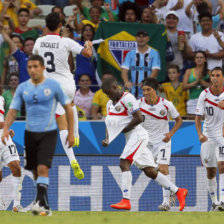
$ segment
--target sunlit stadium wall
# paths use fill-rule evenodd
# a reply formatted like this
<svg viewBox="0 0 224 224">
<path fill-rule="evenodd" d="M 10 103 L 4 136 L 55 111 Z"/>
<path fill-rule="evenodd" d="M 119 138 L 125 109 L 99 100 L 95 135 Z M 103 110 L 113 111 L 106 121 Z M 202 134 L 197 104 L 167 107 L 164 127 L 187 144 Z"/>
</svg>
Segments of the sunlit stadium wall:
<svg viewBox="0 0 224 224">
<path fill-rule="evenodd" d="M 124 139 L 120 136 L 117 141 L 113 142 L 111 147 L 107 148 L 102 148 L 100 144 L 104 137 L 105 127 L 103 122 L 80 122 L 81 146 L 75 150 L 78 160 L 85 173 L 85 180 L 77 180 L 74 176 L 69 164 L 68 160 L 63 151 L 58 144 L 52 167 L 50 171 L 50 176 L 49 197 L 50 205 L 53 210 L 68 211 L 76 210 L 77 211 L 111 211 L 110 204 L 118 202 L 122 197 L 120 188 L 121 184 L 121 173 L 119 167 L 119 155 L 124 145 Z M 181 129 L 174 135 L 172 143 L 172 149 L 173 153 L 171 161 L 170 171 L 172 180 L 179 186 L 188 188 L 189 194 L 185 211 L 207 211 L 210 207 L 210 200 L 207 193 L 205 168 L 201 166 L 199 154 L 200 148 L 200 144 L 198 141 L 194 123 L 190 122 L 184 122 Z M 157 207 L 162 201 L 162 189 L 154 181 L 150 181 L 144 174 L 134 167 L 132 167 L 133 179 L 133 184 L 131 197 L 132 207 L 132 211 L 158 211 Z M 33 184 L 31 173 L 23 170 L 24 177 L 22 195 L 22 205 L 28 209 L 35 197 L 35 188 Z M 0 194 L 4 199 L 7 209 L 11 209 L 12 205 L 12 195 L 11 176 L 8 168 L 4 168 L 3 173 L 4 177 L 2 183 L 0 183 Z M 22 153 L 24 122 L 18 122 L 13 127 L 16 133 L 14 140 L 16 143 L 20 153 Z M 178 204 L 172 208 L 173 212 L 178 210 Z M 21 163 L 23 166 L 23 159 L 21 156 Z"/>
</svg>

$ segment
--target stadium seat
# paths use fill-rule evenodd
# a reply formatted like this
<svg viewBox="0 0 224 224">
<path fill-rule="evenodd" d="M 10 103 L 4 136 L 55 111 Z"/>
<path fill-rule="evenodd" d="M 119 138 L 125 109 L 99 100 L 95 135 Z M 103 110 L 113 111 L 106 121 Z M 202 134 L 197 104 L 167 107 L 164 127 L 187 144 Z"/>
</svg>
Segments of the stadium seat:
<svg viewBox="0 0 224 224">
<path fill-rule="evenodd" d="M 69 6 L 65 6 L 63 10 L 66 17 L 73 15 L 73 9 L 77 7 L 76 5 L 73 5 Z"/>
<path fill-rule="evenodd" d="M 51 14 L 51 11 L 54 6 L 55 5 L 36 5 L 42 10 L 42 14 L 38 15 L 44 17 L 46 17 L 50 12 Z"/>
<path fill-rule="evenodd" d="M 39 25 L 43 27 L 46 25 L 45 20 L 46 19 L 37 18 L 33 18 L 35 19 L 30 19 L 28 23 L 28 26 L 31 27 Z"/>
</svg>

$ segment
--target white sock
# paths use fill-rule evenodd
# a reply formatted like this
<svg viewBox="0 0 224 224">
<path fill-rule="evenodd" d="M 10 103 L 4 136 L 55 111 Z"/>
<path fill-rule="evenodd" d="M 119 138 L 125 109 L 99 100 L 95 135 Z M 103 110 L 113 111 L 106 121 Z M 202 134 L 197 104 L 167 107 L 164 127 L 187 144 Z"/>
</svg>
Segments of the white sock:
<svg viewBox="0 0 224 224">
<path fill-rule="evenodd" d="M 175 193 L 178 191 L 178 187 L 170 181 L 167 177 L 168 176 L 163 175 L 162 173 L 158 172 L 158 174 L 155 180 L 157 183 L 163 187 L 164 187 L 170 190 Z"/>
<path fill-rule="evenodd" d="M 207 179 L 208 183 L 208 190 L 210 197 L 212 201 L 212 203 L 218 204 L 217 195 L 217 186 L 216 177 L 212 178 L 214 179 Z"/>
<path fill-rule="evenodd" d="M 130 198 L 132 183 L 132 176 L 131 171 L 124 171 L 126 172 L 122 172 L 122 190 L 123 198 L 127 199 L 131 199 Z"/>
<path fill-rule="evenodd" d="M 59 131 L 61 142 L 65 152 L 70 162 L 70 164 L 72 160 L 76 160 L 73 149 L 71 146 L 69 149 L 68 144 L 68 142 L 66 145 L 66 140 L 68 133 L 68 131 L 66 130 L 63 130 Z"/>
<path fill-rule="evenodd" d="M 74 119 L 74 137 L 79 137 L 79 131 L 78 118 L 78 114 L 76 106 L 75 105 L 71 108 L 73 109 Z"/>
<path fill-rule="evenodd" d="M 164 203 L 169 204 L 170 194 L 170 190 L 168 190 L 168 189 L 163 187 L 162 189 L 163 191 L 163 205 Z M 165 175 L 170 182 L 171 180 L 171 179 L 170 175 Z"/>
<path fill-rule="evenodd" d="M 20 192 L 22 189 L 22 184 L 21 177 L 18 177 L 12 176 L 13 192 L 13 207 L 15 207 L 19 205 L 20 205 L 21 197 L 21 192 Z"/>
<path fill-rule="evenodd" d="M 219 175 L 219 200 L 223 202 L 224 202 L 224 173 L 220 174 Z"/>
</svg>

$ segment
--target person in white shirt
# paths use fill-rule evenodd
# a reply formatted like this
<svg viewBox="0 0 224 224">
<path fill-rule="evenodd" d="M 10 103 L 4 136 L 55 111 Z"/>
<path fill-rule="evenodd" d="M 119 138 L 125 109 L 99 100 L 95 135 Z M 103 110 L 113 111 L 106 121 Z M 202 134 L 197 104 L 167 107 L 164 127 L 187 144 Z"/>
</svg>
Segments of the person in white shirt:
<svg viewBox="0 0 224 224">
<path fill-rule="evenodd" d="M 88 41 L 85 44 L 85 48 L 70 38 L 58 36 L 62 26 L 58 13 L 50 13 L 46 18 L 46 25 L 50 32 L 45 36 L 41 37 L 37 39 L 33 49 L 33 54 L 37 54 L 43 57 L 45 62 L 46 69 L 44 75 L 57 81 L 61 84 L 63 90 L 66 94 L 72 103 L 74 97 L 76 88 L 74 79 L 69 67 L 68 59 L 70 52 L 74 54 L 82 54 L 83 56 L 90 57 L 92 56 L 92 42 Z M 81 170 L 77 161 L 74 155 L 73 148 L 68 146 L 66 143 L 66 139 L 68 134 L 67 128 L 67 124 L 64 110 L 60 102 L 57 106 L 56 111 L 57 122 L 60 132 L 59 132 L 62 145 L 69 159 L 72 168 L 73 168 L 75 176 L 79 179 L 84 179 L 84 174 L 82 170 Z M 75 124 L 74 123 L 75 131 L 74 129 L 75 137 L 75 146 L 79 145 L 78 123 L 78 119 L 76 107 L 74 106 L 73 108 Z"/>
<path fill-rule="evenodd" d="M 122 200 L 118 203 L 110 205 L 112 208 L 130 210 L 131 208 L 130 198 L 131 194 L 132 178 L 130 167 L 133 164 L 139 169 L 143 171 L 147 177 L 151 178 L 159 184 L 175 193 L 179 201 L 180 206 L 178 210 L 182 211 L 185 206 L 185 199 L 189 190 L 183 188 L 179 188 L 174 184 L 163 174 L 155 169 L 156 165 L 152 153 L 147 148 L 149 137 L 147 132 L 140 124 L 143 120 L 137 101 L 131 93 L 124 92 L 118 88 L 117 82 L 113 79 L 106 79 L 102 85 L 102 90 L 110 99 L 107 104 L 107 115 L 105 121 L 107 133 L 106 134 L 106 139 L 102 140 L 102 145 L 106 147 L 122 132 L 125 136 L 126 140 L 126 144 L 120 157 L 120 166 L 122 173 L 122 186 L 121 188 L 123 196 Z"/>
<path fill-rule="evenodd" d="M 220 67 L 216 67 L 211 71 L 210 78 L 212 85 L 201 93 L 197 104 L 196 113 L 195 123 L 199 139 L 201 143 L 201 160 L 204 167 L 205 165 L 207 172 L 208 190 L 212 203 L 211 211 L 215 211 L 219 210 L 224 211 L 224 139 L 223 134 L 224 112 L 224 102 L 219 102 L 224 100 L 223 86 L 224 78 L 222 69 Z M 217 166 L 219 173 L 219 203 L 217 197 L 217 189 L 216 174 Z M 204 114 L 205 118 L 203 128 L 203 133 L 201 127 L 201 121 Z"/>
<path fill-rule="evenodd" d="M 149 137 L 148 148 L 152 153 L 155 162 L 158 166 L 159 171 L 165 175 L 170 181 L 171 179 L 169 173 L 169 167 L 171 155 L 171 138 L 174 134 L 180 127 L 182 123 L 182 119 L 174 106 L 172 102 L 158 96 L 157 92 L 159 84 L 156 79 L 148 78 L 142 81 L 142 88 L 144 97 L 143 97 L 138 100 L 139 106 L 144 118 L 142 125 L 146 130 Z M 163 201 L 161 205 L 159 205 L 159 210 L 166 211 L 170 210 L 170 190 L 163 187 Z M 169 117 L 175 120 L 175 124 L 171 130 L 169 130 Z"/>
</svg>

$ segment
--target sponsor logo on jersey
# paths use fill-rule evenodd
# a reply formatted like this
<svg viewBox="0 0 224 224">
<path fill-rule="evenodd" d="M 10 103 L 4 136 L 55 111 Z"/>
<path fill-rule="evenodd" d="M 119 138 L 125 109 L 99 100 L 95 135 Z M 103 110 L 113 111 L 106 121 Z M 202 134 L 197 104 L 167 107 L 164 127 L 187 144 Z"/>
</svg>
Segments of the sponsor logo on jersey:
<svg viewBox="0 0 224 224">
<path fill-rule="evenodd" d="M 119 112 L 121 109 L 121 105 L 120 107 L 119 105 L 115 107 L 115 110 Z"/>
<path fill-rule="evenodd" d="M 160 113 L 163 117 L 166 113 L 166 111 L 165 110 L 161 110 Z"/>
<path fill-rule="evenodd" d="M 51 90 L 48 88 L 43 90 L 45 91 L 44 92 L 45 96 L 49 96 L 51 94 Z"/>
<path fill-rule="evenodd" d="M 131 107 L 133 107 L 133 104 L 130 102 L 128 102 L 128 106 Z"/>
<path fill-rule="evenodd" d="M 156 108 L 149 108 L 149 111 L 156 111 Z"/>
<path fill-rule="evenodd" d="M 26 91 L 22 92 L 25 94 L 23 95 L 27 95 L 30 94 Z"/>
</svg>

